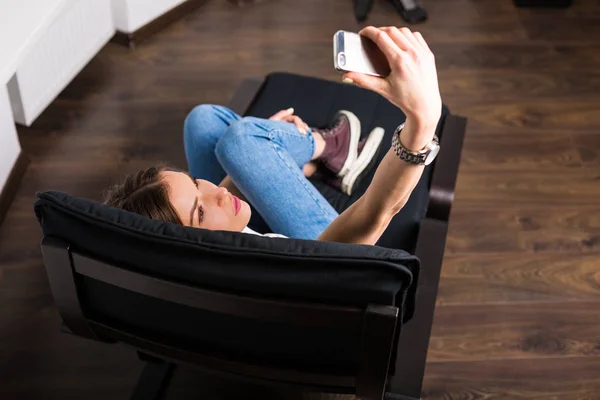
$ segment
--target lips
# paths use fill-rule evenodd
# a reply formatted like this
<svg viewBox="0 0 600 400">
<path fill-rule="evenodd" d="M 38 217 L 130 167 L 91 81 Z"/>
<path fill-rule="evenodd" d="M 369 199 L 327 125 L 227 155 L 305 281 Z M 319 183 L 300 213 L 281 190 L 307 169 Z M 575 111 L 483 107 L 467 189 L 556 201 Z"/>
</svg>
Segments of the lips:
<svg viewBox="0 0 600 400">
<path fill-rule="evenodd" d="M 235 196 L 233 195 L 231 195 L 232 199 L 232 204 L 234 209 L 234 213 L 236 216 L 239 212 L 241 208 L 241 200 Z"/>
</svg>

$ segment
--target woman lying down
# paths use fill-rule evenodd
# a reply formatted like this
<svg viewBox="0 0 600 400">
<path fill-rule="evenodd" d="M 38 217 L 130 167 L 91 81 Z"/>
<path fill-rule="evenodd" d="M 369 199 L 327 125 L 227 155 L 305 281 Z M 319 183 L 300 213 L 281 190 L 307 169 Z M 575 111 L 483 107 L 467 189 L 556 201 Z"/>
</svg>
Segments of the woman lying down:
<svg viewBox="0 0 600 400">
<path fill-rule="evenodd" d="M 328 129 L 309 128 L 291 109 L 281 111 L 268 120 L 250 117 L 242 118 L 224 107 L 205 105 L 196 107 L 186 119 L 184 129 L 186 155 L 190 173 L 162 167 L 153 167 L 127 177 L 124 184 L 116 186 L 107 193 L 106 204 L 152 218 L 201 229 L 235 231 L 258 235 L 248 227 L 252 204 L 276 233 L 266 235 L 361 244 L 375 244 L 394 216 L 402 209 L 420 178 L 425 165 L 431 162 L 439 149 L 435 132 L 442 108 L 434 57 L 422 36 L 407 29 L 366 27 L 361 33 L 374 41 L 386 56 L 391 67 L 391 73 L 386 79 L 352 72 L 344 74 L 344 81 L 376 92 L 401 109 L 406 116 L 405 124 L 396 131 L 391 147 L 379 165 L 368 189 L 356 202 L 339 215 L 307 179 L 316 169 L 317 161 L 339 178 L 333 183 L 349 195 L 357 184 L 357 178 L 369 163 L 382 138 L 381 129 L 375 129 L 364 142 L 359 142 L 360 122 L 351 112 L 340 111 Z"/>
</svg>

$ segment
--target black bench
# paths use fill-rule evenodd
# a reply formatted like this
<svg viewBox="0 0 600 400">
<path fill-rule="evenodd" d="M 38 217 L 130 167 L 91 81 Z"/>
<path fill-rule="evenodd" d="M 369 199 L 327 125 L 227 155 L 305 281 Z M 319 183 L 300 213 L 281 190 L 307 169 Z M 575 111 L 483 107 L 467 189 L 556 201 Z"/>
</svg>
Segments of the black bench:
<svg viewBox="0 0 600 400">
<path fill-rule="evenodd" d="M 361 398 L 420 398 L 422 383 L 451 205 L 466 122 L 445 109 L 438 128 L 442 149 L 435 163 L 428 167 L 407 204 L 390 225 L 376 247 L 289 239 L 275 239 L 230 232 L 212 232 L 163 223 L 58 192 L 41 192 L 34 208 L 43 231 L 42 251 L 52 293 L 64 323 L 62 329 L 79 336 L 108 343 L 119 342 L 133 346 L 147 365 L 133 393 L 132 399 L 159 399 L 176 364 L 184 363 L 235 379 L 291 385 L 312 390 L 355 394 Z M 338 109 L 349 109 L 360 117 L 365 133 L 377 125 L 387 129 L 383 145 L 388 146 L 391 133 L 404 118 L 402 113 L 380 96 L 352 86 L 278 72 L 262 80 L 244 80 L 229 106 L 240 114 L 267 117 L 282 108 L 292 107 L 311 126 L 324 126 Z M 371 172 L 355 195 L 349 197 L 318 181 L 313 182 L 338 211 L 343 211 L 364 191 L 373 176 Z M 253 229 L 269 230 L 260 219 L 254 219 Z"/>
</svg>

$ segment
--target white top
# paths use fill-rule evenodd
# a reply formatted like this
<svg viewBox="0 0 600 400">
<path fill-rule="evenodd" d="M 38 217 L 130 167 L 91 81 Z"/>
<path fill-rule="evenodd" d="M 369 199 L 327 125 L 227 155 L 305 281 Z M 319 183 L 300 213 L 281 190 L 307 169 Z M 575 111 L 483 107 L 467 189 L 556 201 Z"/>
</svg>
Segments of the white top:
<svg viewBox="0 0 600 400">
<path fill-rule="evenodd" d="M 261 234 L 253 230 L 248 227 L 245 227 L 242 232 L 243 233 L 252 234 L 266 237 L 281 238 L 289 238 L 285 236 L 280 234 L 272 233 Z"/>
<path fill-rule="evenodd" d="M 18 65 L 27 52 L 28 47 L 41 37 L 46 29 L 65 8 L 75 0 L 0 0 L 0 85 L 5 85 L 15 72 Z"/>
</svg>

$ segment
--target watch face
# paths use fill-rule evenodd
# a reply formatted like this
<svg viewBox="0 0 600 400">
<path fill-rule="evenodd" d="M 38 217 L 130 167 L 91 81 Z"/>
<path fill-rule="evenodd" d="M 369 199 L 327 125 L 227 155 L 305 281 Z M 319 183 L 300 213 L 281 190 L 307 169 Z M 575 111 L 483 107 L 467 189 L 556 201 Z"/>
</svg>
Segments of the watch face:
<svg viewBox="0 0 600 400">
<path fill-rule="evenodd" d="M 431 150 L 425 159 L 425 165 L 428 165 L 432 163 L 438 154 L 440 149 L 440 147 L 439 145 L 435 145 L 433 146 L 432 146 Z"/>
</svg>

